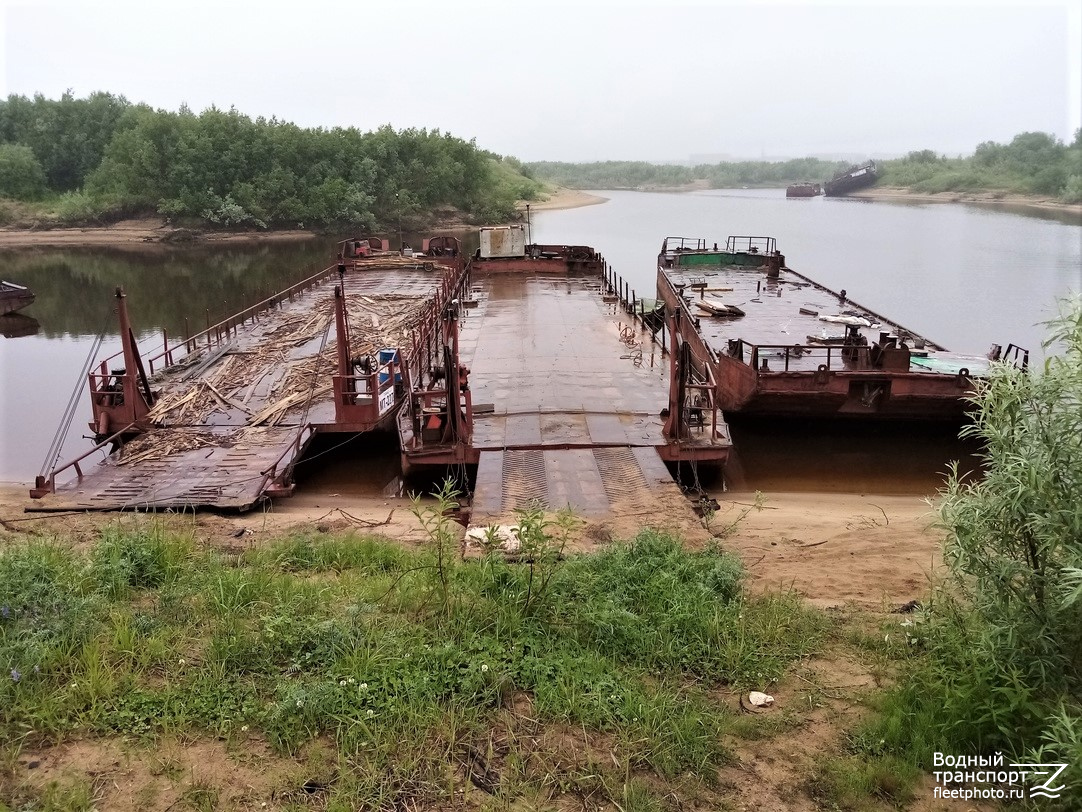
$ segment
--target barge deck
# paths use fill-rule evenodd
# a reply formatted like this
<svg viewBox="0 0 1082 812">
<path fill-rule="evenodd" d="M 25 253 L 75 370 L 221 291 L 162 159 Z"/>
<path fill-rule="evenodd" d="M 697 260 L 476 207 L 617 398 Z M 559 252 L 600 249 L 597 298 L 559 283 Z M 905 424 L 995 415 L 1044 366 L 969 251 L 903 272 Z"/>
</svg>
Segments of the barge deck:
<svg viewBox="0 0 1082 812">
<path fill-rule="evenodd" d="M 470 371 L 473 405 L 472 451 L 479 466 L 474 501 L 474 516 L 499 517 L 536 501 L 554 508 L 569 507 L 589 517 L 652 503 L 660 485 L 673 482 L 663 459 L 723 464 L 731 445 L 726 425 L 699 419 L 678 449 L 666 437 L 666 419 L 669 403 L 670 361 L 614 302 L 604 300 L 600 275 L 501 274 L 493 278 L 475 277 L 474 292 L 479 303 L 461 323 L 461 356 Z"/>
<path fill-rule="evenodd" d="M 403 472 L 478 466 L 475 504 L 498 515 L 537 502 L 597 515 L 681 496 L 664 463 L 725 464 L 731 445 L 712 378 L 691 359 L 678 316 L 669 327 L 670 346 L 654 345 L 651 332 L 621 310 L 604 258 L 588 246 L 525 246 L 522 255 L 465 260 L 454 238 L 426 241 L 423 255 L 395 255 L 381 241 L 352 239 L 340 244 L 337 265 L 198 335 L 170 345 L 166 335 L 156 354 L 140 352 L 122 291 L 116 292 L 122 349 L 88 374 L 96 448 L 40 476 L 32 493 L 39 511 L 209 508 L 243 510 L 292 492 L 292 469 L 316 434 L 398 429 Z M 92 456 L 105 457 L 85 473 L 80 464 Z"/>
<path fill-rule="evenodd" d="M 835 292 L 788 268 L 772 237 L 730 237 L 724 249 L 708 248 L 705 239 L 672 237 L 666 239 L 658 258 L 658 294 L 668 307 L 678 309 L 698 325 L 690 338 L 695 358 L 713 369 L 718 380 L 721 406 L 727 415 L 742 414 L 962 420 L 973 387 L 972 380 L 987 374 L 990 357 L 952 353 L 934 342 L 851 300 L 845 290 Z M 994 347 L 991 357 L 1028 364 L 1028 352 L 1011 344 L 1005 353 Z"/>
<path fill-rule="evenodd" d="M 40 478 L 31 495 L 39 498 L 35 511 L 211 508 L 248 510 L 266 497 L 289 495 L 292 490 L 292 468 L 317 432 L 361 433 L 391 426 L 402 397 L 400 348 L 423 345 L 437 324 L 436 313 L 464 278 L 463 271 L 413 259 L 387 257 L 333 267 L 221 324 L 143 359 L 128 321 L 123 293 L 118 292 L 123 352 L 104 360 L 89 379 L 98 445 L 92 451 Z M 98 451 L 106 457 L 84 475 L 80 462 Z M 77 476 L 67 481 L 57 475 L 72 468 Z"/>
</svg>

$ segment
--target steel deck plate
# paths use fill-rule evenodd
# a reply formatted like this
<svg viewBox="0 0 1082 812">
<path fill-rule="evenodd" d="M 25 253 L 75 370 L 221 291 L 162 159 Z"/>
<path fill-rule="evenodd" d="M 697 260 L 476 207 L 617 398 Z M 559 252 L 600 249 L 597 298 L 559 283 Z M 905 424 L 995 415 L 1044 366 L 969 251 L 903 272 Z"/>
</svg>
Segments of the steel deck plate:
<svg viewBox="0 0 1082 812">
<path fill-rule="evenodd" d="M 664 463 L 653 448 L 608 447 L 604 448 L 558 450 L 542 449 L 487 451 L 481 453 L 473 499 L 473 515 L 470 520 L 475 524 L 507 517 L 516 511 L 535 506 L 554 511 L 569 507 L 579 515 L 593 517 L 606 515 L 634 505 L 636 509 L 646 509 L 659 500 L 662 490 L 676 488 Z"/>
<path fill-rule="evenodd" d="M 857 315 L 864 318 L 873 326 L 859 328 L 870 344 L 877 342 L 880 330 L 909 338 L 908 343 L 915 353 L 926 352 L 932 364 L 912 363 L 908 371 L 915 373 L 939 372 L 933 359 L 941 359 L 969 369 L 972 374 L 984 374 L 989 364 L 987 358 L 950 352 L 896 323 L 788 268 L 783 268 L 774 280 L 759 269 L 701 266 L 665 269 L 661 272 L 675 285 L 684 285 L 691 313 L 699 319 L 699 332 L 716 354 L 728 354 L 728 340 L 740 339 L 749 344 L 788 347 L 800 345 L 811 350 L 800 356 L 789 354 L 787 372 L 814 372 L 824 360 L 825 346 L 811 340 L 845 335 L 845 324 L 822 319 Z M 695 304 L 703 298 L 737 306 L 747 314 L 741 317 L 710 316 Z M 763 350 L 758 358 L 768 360 L 771 372 L 784 371 L 784 352 Z M 835 363 L 843 363 L 839 345 L 834 345 Z M 705 284 L 705 291 L 691 288 L 694 283 Z"/>
<path fill-rule="evenodd" d="M 257 427 L 239 432 L 216 428 L 209 431 L 184 429 L 158 429 L 153 434 L 153 441 L 162 448 L 193 446 L 183 450 L 125 465 L 122 453 L 110 455 L 79 479 L 57 485 L 56 493 L 33 503 L 30 511 L 107 510 L 182 510 L 206 507 L 247 511 L 259 502 L 271 479 L 263 473 L 280 459 L 279 469 L 290 464 L 297 456 L 291 448 L 305 428 L 295 426 L 275 427 Z M 311 436 L 308 432 L 298 445 L 301 453 Z"/>
<path fill-rule="evenodd" d="M 656 345 L 614 304 L 603 302 L 598 277 L 549 277 L 527 273 L 483 278 L 473 287 L 480 304 L 465 312 L 460 328 L 460 355 L 469 369 L 474 403 L 493 403 L 493 412 L 474 416 L 473 446 L 481 451 L 529 447 L 665 446 L 661 413 L 668 403 L 669 364 Z M 699 444 L 729 447 L 728 437 L 711 444 L 705 432 Z M 639 348 L 621 342 L 625 327 Z M 641 364 L 636 365 L 634 357 L 641 350 Z"/>
</svg>

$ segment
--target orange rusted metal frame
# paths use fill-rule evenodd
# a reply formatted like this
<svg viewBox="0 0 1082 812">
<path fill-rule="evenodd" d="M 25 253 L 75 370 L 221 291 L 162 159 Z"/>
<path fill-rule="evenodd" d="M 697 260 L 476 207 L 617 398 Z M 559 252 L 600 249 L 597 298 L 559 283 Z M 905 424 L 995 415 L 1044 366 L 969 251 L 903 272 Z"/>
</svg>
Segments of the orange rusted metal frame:
<svg viewBox="0 0 1082 812">
<path fill-rule="evenodd" d="M 34 488 L 30 490 L 30 497 L 37 499 L 41 498 L 50 493 L 55 492 L 55 482 L 58 474 L 69 468 L 74 468 L 79 479 L 83 478 L 83 472 L 79 463 L 97 451 L 119 440 L 125 435 L 135 431 L 134 423 L 129 425 L 102 440 L 89 450 L 77 457 L 53 469 L 48 477 L 37 475 Z"/>
</svg>

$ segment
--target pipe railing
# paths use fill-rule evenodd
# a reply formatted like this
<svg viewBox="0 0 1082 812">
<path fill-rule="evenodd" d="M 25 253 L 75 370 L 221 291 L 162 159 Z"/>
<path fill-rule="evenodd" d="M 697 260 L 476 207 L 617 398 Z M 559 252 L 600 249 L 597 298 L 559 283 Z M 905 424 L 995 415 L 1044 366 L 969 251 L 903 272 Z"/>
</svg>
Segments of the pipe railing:
<svg viewBox="0 0 1082 812">
<path fill-rule="evenodd" d="M 79 463 L 91 455 L 117 440 L 125 434 L 136 429 L 135 424 L 129 424 L 98 443 L 90 449 L 77 457 L 59 466 L 52 469 L 48 477 L 38 477 L 36 491 L 49 492 L 55 492 L 56 476 L 69 468 L 74 468 L 79 479 L 85 476 Z M 44 488 L 47 482 L 48 488 Z"/>
<path fill-rule="evenodd" d="M 295 296 L 311 288 L 319 285 L 337 271 L 337 264 L 326 268 L 230 316 L 215 324 L 210 324 L 208 311 L 208 325 L 205 330 L 176 341 L 171 347 L 168 343 L 168 335 L 163 329 L 163 336 L 165 341 L 163 349 L 147 358 L 149 374 L 155 374 L 155 364 L 164 360 L 164 364 L 160 364 L 160 369 L 173 365 L 177 352 L 183 348 L 182 358 L 198 351 L 220 345 L 237 334 L 239 327 L 251 321 L 256 321 L 259 314 L 276 306 L 284 299 L 292 301 Z M 123 353 L 118 352 L 102 360 L 102 365 L 107 365 Z"/>
<path fill-rule="evenodd" d="M 293 441 L 285 448 L 276 460 L 260 472 L 262 476 L 259 492 L 262 493 L 267 487 L 268 483 L 273 481 L 279 477 L 278 468 L 285 458 L 292 452 L 294 461 L 299 454 L 306 431 L 309 439 L 315 434 L 315 427 L 310 422 L 301 427 Z M 281 476 L 287 475 L 291 469 L 292 461 L 291 462 Z"/>
</svg>

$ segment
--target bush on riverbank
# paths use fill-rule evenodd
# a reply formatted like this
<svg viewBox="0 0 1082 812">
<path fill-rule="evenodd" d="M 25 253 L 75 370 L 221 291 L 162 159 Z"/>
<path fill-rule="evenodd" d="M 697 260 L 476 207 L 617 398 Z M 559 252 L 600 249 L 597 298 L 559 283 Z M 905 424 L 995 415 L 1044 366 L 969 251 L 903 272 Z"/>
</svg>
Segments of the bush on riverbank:
<svg viewBox="0 0 1082 812">
<path fill-rule="evenodd" d="M 129 103 L 125 98 L 97 92 L 82 100 L 66 94 L 58 101 L 12 95 L 0 103 L 0 195 L 28 201 L 44 198 L 37 212 L 64 224 L 108 222 L 124 215 L 155 213 L 230 228 L 298 227 L 384 229 L 424 219 L 438 208 L 451 207 L 476 220 L 513 219 L 516 198 L 535 199 L 542 185 L 518 171 L 521 165 L 438 130 L 381 128 L 367 133 L 354 128 L 307 129 L 273 119 L 252 119 L 236 111 L 211 108 L 197 115 L 185 108 L 175 113 Z"/>
<path fill-rule="evenodd" d="M 779 162 L 751 161 L 703 164 L 692 167 L 672 164 L 655 164 L 639 161 L 609 161 L 586 163 L 540 162 L 529 163 L 525 166 L 542 179 L 568 188 L 601 190 L 620 189 L 678 188 L 698 183 L 710 188 L 759 187 L 783 186 L 798 182 L 828 178 L 845 165 L 837 162 L 810 158 L 803 158 Z"/>
<path fill-rule="evenodd" d="M 970 157 L 949 158 L 928 150 L 912 152 L 903 158 L 881 163 L 881 183 L 890 186 L 899 186 L 923 193 L 954 191 L 1000 191 L 1009 193 L 1052 196 L 1068 203 L 1082 202 L 1082 129 L 1069 146 L 1051 136 L 1040 132 L 1021 133 L 1008 144 L 983 142 Z"/>
<path fill-rule="evenodd" d="M 935 764 L 934 753 L 990 759 L 1002 752 L 1006 771 L 1012 763 L 1068 765 L 1052 784 L 1068 786 L 1060 801 L 1041 808 L 1076 809 L 1082 781 L 1082 299 L 1075 298 L 1052 325 L 1051 341 L 1062 354 L 1049 358 L 1043 370 L 1032 374 L 1004 365 L 996 368 L 975 397 L 975 420 L 965 431 L 984 443 L 985 477 L 979 481 L 963 481 L 955 474 L 949 478 L 940 510 L 941 523 L 948 533 L 945 555 L 950 575 L 935 591 L 930 606 L 887 634 L 911 652 L 897 684 L 880 699 L 877 715 L 853 735 L 852 748 L 855 763 L 905 765 L 905 769 L 956 770 Z M 1032 774 L 1027 787 L 1032 788 L 1045 779 Z M 983 768 L 962 766 L 957 772 L 974 772 Z"/>
</svg>

